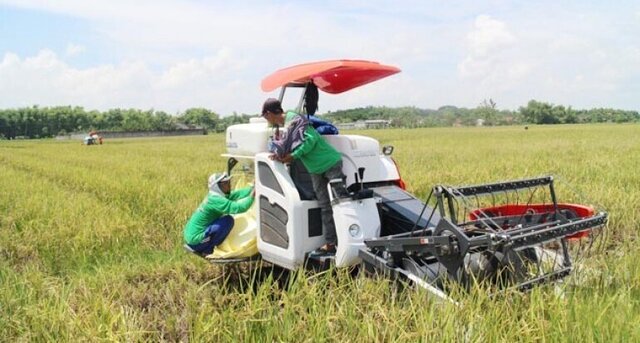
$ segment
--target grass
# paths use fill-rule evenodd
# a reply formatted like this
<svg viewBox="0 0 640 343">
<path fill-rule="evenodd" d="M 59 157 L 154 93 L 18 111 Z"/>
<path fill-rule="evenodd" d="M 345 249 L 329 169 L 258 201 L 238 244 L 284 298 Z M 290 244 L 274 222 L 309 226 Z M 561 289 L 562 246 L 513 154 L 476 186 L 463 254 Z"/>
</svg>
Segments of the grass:
<svg viewBox="0 0 640 343">
<path fill-rule="evenodd" d="M 640 328 L 632 323 L 640 321 L 640 250 L 637 243 L 640 226 L 640 125 L 561 125 L 529 127 L 468 128 L 362 131 L 352 133 L 370 135 L 396 148 L 394 155 L 410 191 L 424 198 L 435 184 L 463 185 L 551 174 L 572 187 L 559 189 L 560 198 L 581 201 L 607 210 L 610 215 L 606 249 L 585 260 L 579 272 L 565 284 L 562 297 L 553 285 L 538 288 L 529 294 L 509 293 L 491 299 L 481 290 L 459 295 L 463 307 L 438 303 L 426 292 L 403 289 L 385 279 L 348 277 L 344 271 L 316 275 L 297 271 L 284 287 L 271 277 L 246 268 L 239 274 L 210 264 L 182 251 L 181 228 L 204 194 L 208 173 L 225 168 L 223 135 L 172 138 L 107 140 L 103 146 L 83 146 L 78 142 L 38 141 L 0 141 L 0 341 L 231 341 L 360 342 L 383 341 L 640 341 Z"/>
</svg>

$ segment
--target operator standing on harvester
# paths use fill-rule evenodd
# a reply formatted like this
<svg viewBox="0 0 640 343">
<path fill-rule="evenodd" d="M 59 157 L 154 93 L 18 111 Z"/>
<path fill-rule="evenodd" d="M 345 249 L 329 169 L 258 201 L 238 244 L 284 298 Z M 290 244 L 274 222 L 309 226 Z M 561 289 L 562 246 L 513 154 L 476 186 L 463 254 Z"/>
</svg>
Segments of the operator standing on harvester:
<svg viewBox="0 0 640 343">
<path fill-rule="evenodd" d="M 285 114 L 280 101 L 270 97 L 263 103 L 262 115 L 271 125 L 279 127 L 289 124 L 283 137 L 276 142 L 282 149 L 269 157 L 284 163 L 288 163 L 295 159 L 299 159 L 306 168 L 310 175 L 317 201 L 321 209 L 322 224 L 327 243 L 318 249 L 317 254 L 335 254 L 337 241 L 335 225 L 327 187 L 329 180 L 340 179 L 344 181 L 345 177 L 342 171 L 342 161 L 341 154 L 329 144 L 320 135 L 306 120 L 303 116 L 291 111 Z"/>
</svg>

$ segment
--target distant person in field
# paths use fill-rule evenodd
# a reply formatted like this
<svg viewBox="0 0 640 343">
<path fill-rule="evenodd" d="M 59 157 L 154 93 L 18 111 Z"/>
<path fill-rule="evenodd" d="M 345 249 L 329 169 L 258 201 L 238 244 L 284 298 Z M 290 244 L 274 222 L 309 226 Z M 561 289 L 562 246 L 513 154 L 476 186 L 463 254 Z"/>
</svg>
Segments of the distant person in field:
<svg viewBox="0 0 640 343">
<path fill-rule="evenodd" d="M 208 180 L 209 191 L 200 205 L 194 212 L 185 227 L 183 233 L 185 242 L 191 249 L 200 254 L 205 255 L 211 254 L 216 246 L 223 242 L 231 230 L 234 224 L 234 220 L 231 214 L 243 213 L 249 209 L 253 203 L 254 199 L 254 191 L 253 186 L 251 186 L 231 191 L 231 177 L 225 173 L 217 173 L 210 176 Z"/>
<path fill-rule="evenodd" d="M 314 191 L 321 210 L 322 223 L 327 243 L 318 249 L 317 253 L 335 253 L 337 241 L 335 225 L 327 187 L 329 181 L 335 179 L 346 180 L 342 170 L 342 161 L 341 154 L 335 149 L 306 121 L 305 117 L 291 111 L 284 113 L 280 101 L 270 97 L 263 103 L 262 115 L 272 126 L 281 127 L 287 125 L 282 137 L 276 141 L 275 153 L 270 156 L 271 159 L 286 163 L 299 159 L 306 168 L 311 176 Z"/>
</svg>

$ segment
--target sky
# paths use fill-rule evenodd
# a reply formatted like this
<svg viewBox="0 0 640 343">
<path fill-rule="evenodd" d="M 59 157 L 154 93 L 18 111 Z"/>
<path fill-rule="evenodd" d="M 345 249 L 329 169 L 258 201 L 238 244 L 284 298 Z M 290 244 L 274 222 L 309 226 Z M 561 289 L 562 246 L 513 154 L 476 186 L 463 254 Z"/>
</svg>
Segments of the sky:
<svg viewBox="0 0 640 343">
<path fill-rule="evenodd" d="M 640 111 L 640 1 L 530 1 L 328 0 L 287 1 L 147 0 L 0 0 L 0 108 L 70 105 L 99 110 L 114 108 L 156 109 L 176 115 L 192 107 L 205 107 L 223 116 L 237 113 L 257 114 L 265 98 L 277 96 L 278 92 L 265 93 L 260 88 L 261 80 L 276 70 L 296 64 L 333 59 L 357 59 L 370 60 L 398 67 L 403 72 L 342 94 L 320 96 L 319 113 L 365 106 L 411 106 L 434 109 L 449 105 L 472 108 L 491 98 L 499 109 L 515 110 L 532 99 L 580 109 L 603 107 Z"/>
</svg>

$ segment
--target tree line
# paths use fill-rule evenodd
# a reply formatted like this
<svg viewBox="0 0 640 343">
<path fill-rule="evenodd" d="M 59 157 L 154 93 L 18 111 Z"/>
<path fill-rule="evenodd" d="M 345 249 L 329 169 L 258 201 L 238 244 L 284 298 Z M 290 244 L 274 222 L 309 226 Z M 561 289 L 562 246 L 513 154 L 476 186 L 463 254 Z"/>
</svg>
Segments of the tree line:
<svg viewBox="0 0 640 343">
<path fill-rule="evenodd" d="M 223 117 L 212 111 L 204 108 L 191 108 L 177 115 L 171 115 L 163 111 L 131 109 L 111 109 L 103 112 L 70 106 L 44 107 L 33 106 L 21 108 L 0 110 L 0 139 L 27 138 L 43 138 L 77 132 L 100 131 L 169 131 L 189 127 L 197 127 L 216 132 L 224 131 L 228 125 L 248 122 L 253 115 L 235 113 L 229 116 Z M 543 124 L 594 123 L 612 122 L 619 123 L 640 121 L 639 112 L 607 108 L 597 108 L 586 110 L 576 110 L 570 107 L 532 100 L 526 105 L 515 111 L 507 110 L 498 110 L 495 102 L 490 99 L 471 109 L 445 105 L 436 110 L 413 107 L 366 107 L 330 112 L 321 117 L 333 123 L 355 122 L 361 120 L 382 119 L 389 120 L 391 127 L 413 128 L 418 127 L 497 125 Z"/>
<path fill-rule="evenodd" d="M 605 108 L 597 108 L 585 110 L 576 110 L 570 107 L 532 100 L 515 111 L 509 110 L 498 110 L 494 101 L 490 99 L 482 102 L 478 107 L 470 109 L 451 106 L 443 106 L 436 110 L 411 107 L 392 108 L 388 107 L 367 107 L 331 112 L 323 117 L 335 123 L 345 123 L 363 120 L 382 119 L 389 120 L 391 127 L 413 128 L 418 127 L 465 126 L 472 126 L 483 125 L 487 126 L 533 124 L 563 124 L 586 123 L 603 123 L 608 122 L 615 123 L 636 122 L 640 121 L 640 114 L 636 111 Z"/>
<path fill-rule="evenodd" d="M 208 131 L 224 131 L 228 125 L 247 122 L 252 115 L 236 114 L 221 118 L 216 112 L 203 108 L 191 108 L 178 115 L 171 115 L 163 111 L 131 109 L 112 109 L 102 112 L 93 110 L 88 111 L 81 107 L 64 106 L 50 107 L 43 107 L 34 106 L 21 108 L 0 110 L 0 139 L 29 138 L 45 138 L 79 132 L 87 132 L 92 130 L 103 131 L 169 131 L 187 128 L 202 128 Z"/>
</svg>

